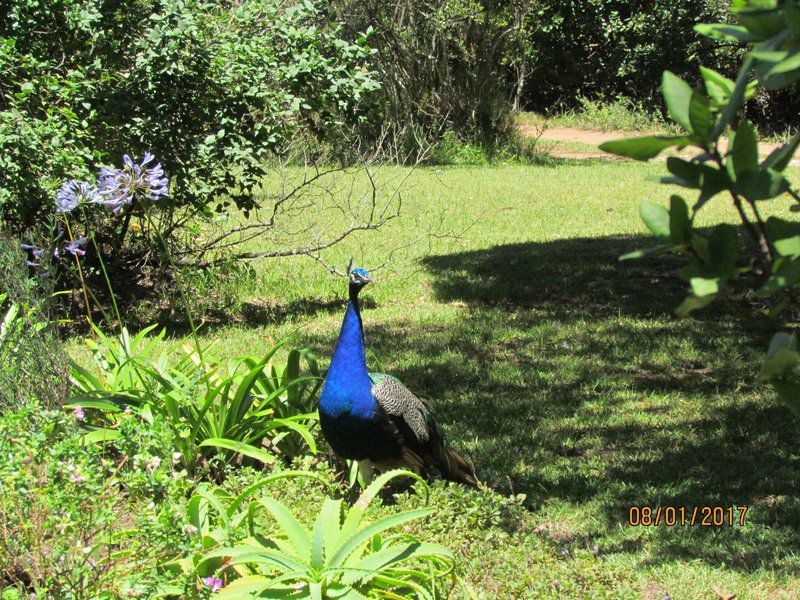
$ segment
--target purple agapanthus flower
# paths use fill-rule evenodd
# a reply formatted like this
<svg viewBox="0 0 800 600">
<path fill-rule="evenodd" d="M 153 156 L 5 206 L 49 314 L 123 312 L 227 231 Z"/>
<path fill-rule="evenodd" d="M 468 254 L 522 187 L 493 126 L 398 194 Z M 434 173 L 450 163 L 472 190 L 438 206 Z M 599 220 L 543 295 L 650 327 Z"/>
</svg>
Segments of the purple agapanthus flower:
<svg viewBox="0 0 800 600">
<path fill-rule="evenodd" d="M 44 254 L 44 249 L 41 249 L 29 244 L 20 243 L 20 248 L 28 252 L 29 256 L 33 260 L 26 260 L 27 266 L 35 267 L 40 265 L 36 261 L 40 255 Z"/>
<path fill-rule="evenodd" d="M 222 588 L 223 583 L 220 579 L 210 576 L 201 580 L 205 585 L 212 588 L 212 592 L 215 592 Z"/>
<path fill-rule="evenodd" d="M 87 182 L 77 182 L 74 180 L 70 180 L 58 190 L 55 200 L 56 211 L 64 213 L 71 211 L 80 204 L 98 202 L 100 199 L 100 194 L 97 187 Z"/>
<path fill-rule="evenodd" d="M 141 197 L 154 201 L 169 195 L 169 180 L 165 175 L 160 163 L 153 164 L 156 158 L 149 152 L 145 152 L 142 161 L 138 164 L 127 154 L 123 156 L 124 167 L 118 169 L 106 167 L 101 168 L 98 182 L 100 187 L 101 199 L 97 201 L 118 212 L 122 206 L 129 204 L 137 197 Z"/>
<path fill-rule="evenodd" d="M 83 256 L 86 252 L 81 248 L 86 242 L 88 238 L 86 237 L 81 237 L 66 244 L 65 250 L 70 253 L 74 256 Z"/>
</svg>

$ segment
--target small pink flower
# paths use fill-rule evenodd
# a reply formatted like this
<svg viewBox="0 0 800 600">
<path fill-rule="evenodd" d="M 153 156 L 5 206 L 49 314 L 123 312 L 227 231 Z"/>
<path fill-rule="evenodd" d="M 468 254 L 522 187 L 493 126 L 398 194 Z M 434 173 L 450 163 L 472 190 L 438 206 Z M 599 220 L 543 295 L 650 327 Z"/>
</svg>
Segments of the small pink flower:
<svg viewBox="0 0 800 600">
<path fill-rule="evenodd" d="M 70 480 L 74 483 L 81 483 L 86 482 L 87 478 L 83 475 L 78 475 L 77 471 L 72 471 L 70 475 Z"/>
<path fill-rule="evenodd" d="M 32 462 L 32 458 L 30 457 L 25 457 L 23 460 L 23 461 L 25 464 L 29 464 Z"/>
<path fill-rule="evenodd" d="M 221 580 L 212 576 L 210 576 L 203 579 L 202 578 L 202 582 L 207 586 L 212 588 L 212 592 L 215 592 L 222 588 L 223 584 Z"/>
<path fill-rule="evenodd" d="M 123 411 L 125 413 L 130 413 L 131 411 L 131 407 L 128 405 L 126 405 Z"/>
<path fill-rule="evenodd" d="M 84 421 L 85 419 L 85 415 L 83 410 L 81 406 L 79 405 L 75 407 L 74 411 L 74 415 L 77 421 Z"/>
<path fill-rule="evenodd" d="M 151 457 L 146 464 L 146 470 L 151 473 L 153 473 L 159 467 L 161 463 L 161 459 L 158 457 Z"/>
<path fill-rule="evenodd" d="M 198 528 L 191 524 L 188 524 L 184 525 L 184 530 L 187 535 L 192 535 L 198 532 Z"/>
</svg>

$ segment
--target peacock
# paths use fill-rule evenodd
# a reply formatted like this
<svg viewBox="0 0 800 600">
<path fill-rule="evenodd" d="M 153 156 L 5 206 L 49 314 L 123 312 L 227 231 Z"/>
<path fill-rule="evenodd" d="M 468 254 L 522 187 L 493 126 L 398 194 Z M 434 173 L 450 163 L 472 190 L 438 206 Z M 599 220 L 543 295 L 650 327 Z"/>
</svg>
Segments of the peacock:
<svg viewBox="0 0 800 600">
<path fill-rule="evenodd" d="M 428 472 L 434 466 L 444 478 L 477 487 L 478 481 L 472 465 L 448 445 L 445 435 L 428 407 L 396 378 L 387 374 L 369 372 L 367 368 L 361 311 L 358 297 L 360 290 L 373 281 L 366 269 L 348 269 L 349 289 L 349 301 L 329 369 L 326 376 L 319 402 L 319 413 L 322 432 L 333 450 L 341 457 L 358 461 L 363 473 L 369 478 L 374 467 L 381 472 L 397 468 L 406 468 L 419 474 Z"/>
</svg>

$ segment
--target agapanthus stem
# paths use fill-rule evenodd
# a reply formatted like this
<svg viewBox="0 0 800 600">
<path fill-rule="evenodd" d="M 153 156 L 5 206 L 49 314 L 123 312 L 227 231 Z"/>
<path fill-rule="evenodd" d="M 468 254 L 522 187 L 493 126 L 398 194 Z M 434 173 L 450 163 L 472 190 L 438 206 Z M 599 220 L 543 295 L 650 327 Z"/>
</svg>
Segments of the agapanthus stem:
<svg viewBox="0 0 800 600">
<path fill-rule="evenodd" d="M 123 324 L 116 300 L 112 285 L 103 260 L 102 256 L 95 238 L 94 232 L 90 232 L 89 235 L 96 253 L 99 263 L 105 279 L 110 296 L 116 318 L 117 318 L 118 326 L 121 332 L 123 328 Z"/>
<path fill-rule="evenodd" d="M 79 278 L 81 282 L 85 305 L 87 320 L 92 337 L 95 337 L 94 325 L 91 316 L 91 310 L 88 295 L 86 282 L 83 274 L 79 256 L 75 252 L 73 256 L 75 260 L 77 267 Z M 65 213 L 64 220 L 68 236 L 70 242 L 74 242 L 73 236 L 71 230 L 68 219 Z"/>
</svg>

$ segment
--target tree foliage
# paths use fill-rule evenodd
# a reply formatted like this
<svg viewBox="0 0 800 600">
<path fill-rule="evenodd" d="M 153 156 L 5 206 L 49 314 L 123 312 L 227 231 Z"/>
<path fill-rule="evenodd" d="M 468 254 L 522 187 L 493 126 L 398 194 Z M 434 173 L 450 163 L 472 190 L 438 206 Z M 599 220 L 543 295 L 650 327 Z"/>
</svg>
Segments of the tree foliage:
<svg viewBox="0 0 800 600">
<path fill-rule="evenodd" d="M 691 293 L 676 310 L 681 317 L 704 307 L 736 286 L 742 278 L 754 283 L 754 294 L 770 303 L 770 315 L 777 317 L 797 308 L 796 296 L 800 282 L 800 223 L 775 216 L 762 217 L 766 202 L 790 201 L 792 213 L 800 210 L 800 197 L 785 173 L 800 142 L 800 133 L 761 160 L 755 128 L 740 116 L 745 104 L 759 89 L 778 90 L 792 86 L 800 77 L 800 6 L 775 0 L 734 0 L 731 10 L 738 24 L 700 24 L 695 30 L 712 38 L 749 45 L 735 82 L 708 68 L 701 68 L 703 85 L 695 88 L 670 71 L 663 72 L 662 93 L 670 115 L 685 133 L 672 137 L 644 137 L 610 142 L 600 146 L 608 152 L 645 161 L 669 147 L 695 147 L 698 153 L 689 160 L 676 156 L 666 158 L 668 174 L 660 182 L 694 191 L 696 199 L 691 207 L 681 195 L 673 195 L 669 209 L 648 202 L 642 203 L 641 217 L 658 241 L 657 246 L 621 257 L 634 259 L 651 253 L 677 252 L 688 259 L 680 274 L 690 285 Z M 800 357 L 795 336 L 780 334 L 774 340 L 760 379 L 773 382 L 791 408 L 800 416 L 800 387 L 794 379 L 800 374 Z M 697 227 L 695 222 L 706 203 L 727 198 L 738 212 L 742 227 L 741 237 L 731 224 L 721 224 L 708 231 Z"/>
<path fill-rule="evenodd" d="M 64 178 L 83 178 L 101 163 L 118 162 L 123 153 L 141 156 L 146 150 L 157 154 L 172 179 L 171 200 L 173 207 L 188 207 L 207 216 L 232 204 L 247 211 L 257 206 L 252 193 L 265 174 L 266 163 L 300 129 L 322 140 L 340 127 L 360 121 L 362 96 L 377 86 L 363 63 L 369 55 L 364 38 L 344 40 L 324 15 L 322 2 L 308 0 L 291 7 L 278 0 L 250 0 L 243 2 L 207 2 L 203 0 L 137 0 L 125 3 L 96 0 L 66 0 L 54 3 L 37 0 L 16 0 L 2 4 L 0 31 L 0 168 L 5 176 L 0 189 L 0 210 L 4 221 L 19 230 L 36 224 Z"/>
<path fill-rule="evenodd" d="M 718 20 L 724 16 L 725 2 L 718 0 L 635 0 L 568 0 L 561 2 L 531 2 L 528 26 L 532 56 L 531 67 L 532 73 L 525 91 L 525 104 L 532 108 L 542 109 L 560 103 L 570 106 L 578 96 L 615 96 L 619 94 L 632 98 L 653 99 L 658 95 L 658 76 L 664 67 L 680 74 L 689 73 L 702 61 L 712 56 L 715 63 L 726 56 L 717 49 L 717 43 L 694 36 L 691 27 L 698 22 Z"/>
</svg>

